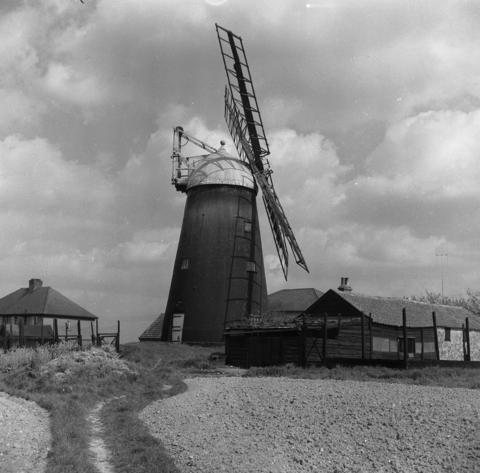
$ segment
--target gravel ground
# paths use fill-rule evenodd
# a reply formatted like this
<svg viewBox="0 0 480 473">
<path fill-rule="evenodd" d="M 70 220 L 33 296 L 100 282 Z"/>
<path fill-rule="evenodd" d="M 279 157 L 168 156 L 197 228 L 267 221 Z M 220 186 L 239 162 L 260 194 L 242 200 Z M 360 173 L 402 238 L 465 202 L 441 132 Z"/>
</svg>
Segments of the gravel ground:
<svg viewBox="0 0 480 473">
<path fill-rule="evenodd" d="M 50 444 L 50 434 L 48 413 L 33 402 L 11 396 L 0 391 L 0 473 L 40 473 L 44 471 L 46 466 L 46 458 Z"/>
<path fill-rule="evenodd" d="M 327 380 L 304 380 L 281 378 L 231 378 L 196 378 L 187 380 L 188 389 L 185 393 L 149 405 L 141 414 L 141 418 L 164 444 L 181 472 L 213 473 L 218 472 L 352 472 L 399 473 L 480 472 L 480 391 L 383 383 Z"/>
</svg>

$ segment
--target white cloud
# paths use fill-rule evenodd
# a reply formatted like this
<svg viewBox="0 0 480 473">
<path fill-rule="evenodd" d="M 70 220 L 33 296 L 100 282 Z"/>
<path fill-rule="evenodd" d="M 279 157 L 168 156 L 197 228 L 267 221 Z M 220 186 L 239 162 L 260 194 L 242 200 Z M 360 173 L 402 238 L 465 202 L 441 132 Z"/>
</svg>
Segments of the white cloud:
<svg viewBox="0 0 480 473">
<path fill-rule="evenodd" d="M 180 231 L 177 227 L 173 229 L 168 228 L 160 230 L 143 230 L 135 233 L 130 241 L 120 243 L 112 252 L 112 256 L 115 256 L 127 263 L 141 264 L 144 263 L 157 263 L 165 260 L 175 254 L 176 249 L 176 245 Z"/>
<path fill-rule="evenodd" d="M 3 157 L 0 161 L 0 196 L 5 205 L 7 202 L 10 209 L 22 209 L 26 212 L 42 212 L 48 209 L 62 209 L 62 212 L 72 212 L 82 215 L 96 213 L 112 203 L 114 197 L 111 185 L 102 175 L 92 168 L 64 160 L 60 151 L 44 139 L 40 138 L 25 140 L 18 136 L 11 135 L 0 142 L 0 153 Z"/>
<path fill-rule="evenodd" d="M 0 134 L 3 135 L 17 132 L 19 129 L 32 128 L 39 124 L 40 118 L 45 112 L 45 105 L 34 98 L 27 95 L 22 91 L 15 89 L 4 89 L 0 88 L 0 103 L 2 103 L 2 108 L 0 112 Z"/>
<path fill-rule="evenodd" d="M 0 20 L 0 36 L 2 40 L 0 43 L 0 65 L 1 77 L 0 82 L 3 86 L 7 85 L 11 86 L 22 82 L 35 74 L 36 69 L 39 59 L 34 43 L 36 39 L 40 40 L 38 16 L 34 9 L 24 8 L 9 13 L 3 16 Z"/>
<path fill-rule="evenodd" d="M 341 182 L 349 168 L 341 163 L 333 143 L 319 133 L 314 133 L 302 135 L 289 128 L 271 133 L 270 138 L 271 154 L 268 158 L 274 172 L 273 179 L 280 200 L 285 209 L 288 218 L 293 213 L 292 217 L 298 226 L 317 224 L 324 222 L 335 210 L 337 206 L 344 198 L 344 192 Z"/>
<path fill-rule="evenodd" d="M 49 65 L 44 78 L 44 87 L 48 93 L 66 102 L 70 102 L 79 105 L 97 105 L 105 101 L 108 96 L 108 88 L 101 83 L 94 75 L 78 71 L 72 66 L 54 62 Z"/>
<path fill-rule="evenodd" d="M 480 178 L 480 163 L 477 158 L 480 152 L 480 145 L 477 139 L 480 128 L 480 110 L 468 113 L 457 111 L 427 112 L 401 121 L 388 129 L 384 140 L 368 158 L 364 175 L 356 177 L 348 186 L 345 208 L 348 215 L 358 221 L 391 225 L 406 225 L 414 231 L 424 235 L 464 236 L 477 234 L 480 229 L 478 218 L 479 209 L 476 203 L 480 197 L 478 182 Z"/>
</svg>

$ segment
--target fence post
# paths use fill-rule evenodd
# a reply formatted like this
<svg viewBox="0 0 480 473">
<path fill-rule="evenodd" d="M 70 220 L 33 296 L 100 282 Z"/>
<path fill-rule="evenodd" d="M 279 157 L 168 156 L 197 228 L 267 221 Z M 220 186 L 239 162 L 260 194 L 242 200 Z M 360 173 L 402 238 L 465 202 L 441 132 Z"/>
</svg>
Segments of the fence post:
<svg viewBox="0 0 480 473">
<path fill-rule="evenodd" d="M 58 328 L 58 319 L 54 318 L 53 321 L 54 340 L 54 343 L 58 343 L 59 339 Z"/>
<path fill-rule="evenodd" d="M 43 317 L 41 317 L 40 320 L 41 339 L 40 343 L 41 343 L 42 346 L 44 343 L 44 332 L 43 327 L 44 329 Z"/>
<path fill-rule="evenodd" d="M 403 337 L 404 341 L 403 351 L 404 363 L 404 368 L 408 370 L 408 346 L 407 331 L 407 327 L 406 310 L 404 307 L 402 310 Z"/>
<path fill-rule="evenodd" d="M 306 368 L 307 363 L 306 356 L 306 323 L 305 314 L 303 314 L 302 317 L 302 321 L 300 333 L 300 361 L 302 368 Z"/>
<path fill-rule="evenodd" d="M 421 360 L 424 360 L 424 328 L 422 327 L 420 328 L 421 344 Z"/>
<path fill-rule="evenodd" d="M 437 327 L 436 314 L 434 310 L 432 313 L 432 317 L 434 333 L 434 339 L 435 347 L 436 359 L 440 361 L 439 348 L 438 335 L 437 331 Z"/>
<path fill-rule="evenodd" d="M 6 316 L 4 316 L 2 317 L 3 327 L 3 349 L 6 354 L 7 351 L 7 331 Z"/>
<path fill-rule="evenodd" d="M 96 319 L 96 344 L 97 346 L 101 346 L 101 341 L 99 335 L 98 323 L 98 319 Z"/>
<path fill-rule="evenodd" d="M 90 324 L 91 328 L 91 336 L 92 346 L 95 345 L 95 338 L 94 331 L 93 322 L 92 320 Z"/>
<path fill-rule="evenodd" d="M 77 321 L 77 341 L 80 348 L 82 348 L 82 343 L 81 326 L 81 322 L 79 318 Z"/>
<path fill-rule="evenodd" d="M 465 328 L 466 330 L 465 334 L 466 338 L 466 346 L 467 348 L 465 360 L 467 361 L 471 361 L 471 356 L 470 339 L 469 320 L 468 316 L 467 318 L 466 316 L 465 323 Z"/>
<path fill-rule="evenodd" d="M 19 327 L 19 331 L 18 344 L 20 347 L 23 346 L 24 338 L 23 321 L 22 317 L 19 317 L 18 322 Z"/>
<path fill-rule="evenodd" d="M 120 351 L 120 322 L 118 319 L 117 324 L 117 335 L 115 343 L 116 352 L 119 353 Z"/>
<path fill-rule="evenodd" d="M 373 357 L 373 340 L 372 321 L 372 315 L 370 312 L 369 314 L 368 324 L 369 328 L 369 334 L 370 352 L 370 359 L 374 358 Z"/>
<path fill-rule="evenodd" d="M 324 312 L 324 316 L 323 319 L 324 323 L 323 342 L 322 353 L 323 363 L 326 364 L 327 352 L 327 312 Z"/>
<path fill-rule="evenodd" d="M 69 341 L 68 340 L 69 327 L 68 322 L 65 322 L 65 342 Z"/>
<path fill-rule="evenodd" d="M 365 343 L 364 324 L 364 314 L 365 313 L 361 312 L 361 359 L 364 360 L 365 358 Z"/>
</svg>

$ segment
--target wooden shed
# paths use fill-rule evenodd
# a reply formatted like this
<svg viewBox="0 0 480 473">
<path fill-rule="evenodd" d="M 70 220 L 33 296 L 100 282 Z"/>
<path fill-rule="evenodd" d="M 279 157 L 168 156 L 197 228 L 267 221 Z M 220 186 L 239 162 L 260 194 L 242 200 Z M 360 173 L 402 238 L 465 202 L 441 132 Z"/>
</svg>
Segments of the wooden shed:
<svg viewBox="0 0 480 473">
<path fill-rule="evenodd" d="M 291 362 L 304 365 L 311 363 L 324 363 L 328 360 L 370 362 L 377 360 L 392 363 L 404 360 L 480 360 L 480 319 L 465 308 L 417 302 L 404 299 L 366 296 L 343 291 L 329 290 L 308 307 L 300 316 L 270 315 L 243 325 L 231 326 L 226 330 L 226 363 L 241 366 L 264 366 Z"/>
<path fill-rule="evenodd" d="M 304 312 L 308 321 L 322 324 L 321 320 L 326 320 L 331 324 L 338 319 L 338 335 L 333 339 L 327 341 L 327 355 L 338 357 L 381 359 L 402 359 L 405 351 L 410 359 L 454 360 L 475 359 L 480 360 L 480 352 L 478 346 L 480 342 L 480 318 L 464 308 L 437 304 L 431 304 L 399 298 L 369 296 L 346 292 L 329 290 Z M 405 337 L 407 346 L 404 347 Z M 405 314 L 405 328 L 403 318 Z"/>
</svg>

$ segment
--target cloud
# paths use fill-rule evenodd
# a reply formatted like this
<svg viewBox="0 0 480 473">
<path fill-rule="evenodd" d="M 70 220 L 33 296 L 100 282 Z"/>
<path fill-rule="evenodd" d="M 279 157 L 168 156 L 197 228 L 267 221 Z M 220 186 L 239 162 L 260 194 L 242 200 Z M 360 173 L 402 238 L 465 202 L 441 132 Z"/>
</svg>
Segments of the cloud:
<svg viewBox="0 0 480 473">
<path fill-rule="evenodd" d="M 31 129 L 38 125 L 41 117 L 45 112 L 45 105 L 19 90 L 13 89 L 0 89 L 0 101 L 2 104 L 2 108 L 0 112 L 0 135 L 8 135 L 16 132 L 20 129 Z"/>
<path fill-rule="evenodd" d="M 48 93 L 66 102 L 71 102 L 78 105 L 97 105 L 104 102 L 107 98 L 106 87 L 101 84 L 98 79 L 92 75 L 87 75 L 76 70 L 71 66 L 54 62 L 49 65 L 44 78 L 44 87 Z"/>
<path fill-rule="evenodd" d="M 2 39 L 0 46 L 0 65 L 1 77 L 0 82 L 3 86 L 21 83 L 36 73 L 36 68 L 39 60 L 37 51 L 34 44 L 39 35 L 38 13 L 33 9 L 27 8 L 12 11 L 4 14 L 0 20 L 0 36 Z"/>
<path fill-rule="evenodd" d="M 286 211 L 287 215 L 295 213 L 292 217 L 297 226 L 320 224 L 326 220 L 344 198 L 342 182 L 350 167 L 341 163 L 334 144 L 319 133 L 300 134 L 292 129 L 281 129 L 270 134 L 271 154 L 268 158 L 274 172 L 273 178 L 279 198 Z M 295 211 L 302 208 L 301 212 Z"/>
<path fill-rule="evenodd" d="M 450 237 L 468 234 L 472 236 L 479 231 L 478 221 L 479 209 L 477 204 L 480 194 L 478 183 L 480 176 L 480 164 L 478 158 L 480 147 L 477 138 L 480 128 L 480 110 L 471 112 L 449 111 L 427 112 L 402 120 L 388 129 L 384 140 L 367 159 L 364 173 L 349 183 L 345 205 L 348 216 L 358 221 L 391 225 L 407 225 L 415 232 L 424 235 L 442 234 Z"/>
<path fill-rule="evenodd" d="M 23 209 L 23 211 L 40 212 L 50 209 L 61 209 L 66 213 L 70 212 L 79 215 L 95 213 L 111 203 L 113 198 L 111 185 L 94 169 L 64 160 L 59 150 L 43 138 L 37 138 L 30 140 L 26 140 L 12 134 L 0 142 L 0 153 L 2 157 L 0 164 L 0 196 L 5 205 L 12 209 Z"/>
<path fill-rule="evenodd" d="M 113 257 L 120 258 L 122 262 L 127 263 L 139 264 L 150 263 L 156 264 L 162 261 L 165 261 L 175 253 L 179 234 L 179 228 L 169 228 L 160 230 L 143 230 L 135 233 L 130 241 L 120 243 L 111 253 Z"/>
<path fill-rule="evenodd" d="M 480 251 L 477 240 L 479 230 L 477 142 L 480 104 L 478 43 L 480 8 L 472 2 L 424 2 L 413 5 L 378 0 L 317 2 L 322 8 L 308 8 L 296 1 L 194 2 L 181 9 L 176 1 L 90 1 L 46 0 L 42 2 L 8 2 L 0 7 L 0 98 L 4 106 L 0 115 L 0 196 L 5 207 L 0 213 L 0 252 L 1 286 L 13 290 L 35 273 L 60 290 L 74 295 L 109 318 L 160 313 L 165 304 L 185 197 L 171 186 L 172 127 L 178 125 L 215 148 L 223 138 L 234 152 L 223 120 L 223 90 L 226 79 L 215 33 L 215 21 L 243 37 L 270 146 L 274 185 L 311 271 L 310 276 L 291 264 L 289 285 L 324 288 L 336 286 L 340 276 L 351 276 L 354 287 L 366 293 L 411 294 L 438 282 L 434 249 L 440 244 L 448 244 L 456 287 L 478 285 L 474 262 Z M 260 209 L 269 290 L 285 286 L 265 216 Z M 187 146 L 185 153 L 202 154 L 203 150 Z"/>
</svg>

